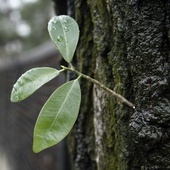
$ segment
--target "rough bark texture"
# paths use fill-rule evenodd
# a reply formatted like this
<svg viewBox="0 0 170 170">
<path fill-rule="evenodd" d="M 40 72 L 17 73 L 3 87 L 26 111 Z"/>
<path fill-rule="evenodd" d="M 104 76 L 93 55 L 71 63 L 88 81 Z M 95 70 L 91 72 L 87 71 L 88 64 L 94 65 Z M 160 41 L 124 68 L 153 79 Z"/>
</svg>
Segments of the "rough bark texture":
<svg viewBox="0 0 170 170">
<path fill-rule="evenodd" d="M 170 85 L 170 74 L 169 76 L 170 64 L 170 4 L 169 0 L 142 0 L 138 1 L 134 0 L 123 1 L 117 0 L 75 0 L 75 18 L 78 22 L 80 27 L 80 39 L 76 55 L 77 69 L 99 80 L 104 84 L 122 95 L 136 105 L 135 111 L 118 101 L 102 90 L 84 80 L 81 81 L 82 93 L 82 103 L 79 117 L 73 131 L 74 137 L 70 143 L 73 165 L 72 169 L 81 170 L 135 170 L 170 169 Z"/>
</svg>

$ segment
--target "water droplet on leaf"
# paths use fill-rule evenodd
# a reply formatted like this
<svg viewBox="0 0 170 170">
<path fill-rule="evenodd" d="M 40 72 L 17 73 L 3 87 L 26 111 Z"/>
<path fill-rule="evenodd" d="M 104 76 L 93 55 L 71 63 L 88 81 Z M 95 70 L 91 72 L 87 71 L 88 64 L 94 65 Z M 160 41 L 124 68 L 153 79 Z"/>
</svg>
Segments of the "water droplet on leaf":
<svg viewBox="0 0 170 170">
<path fill-rule="evenodd" d="M 55 17 L 52 21 L 54 24 L 58 22 L 57 21 Z"/>
<path fill-rule="evenodd" d="M 51 27 L 55 30 L 56 30 L 56 27 L 55 26 Z"/>
<path fill-rule="evenodd" d="M 62 36 L 58 36 L 57 39 L 57 41 L 62 42 L 63 41 L 63 37 Z"/>
<path fill-rule="evenodd" d="M 63 28 L 67 33 L 69 31 L 68 27 L 64 26 Z"/>
<path fill-rule="evenodd" d="M 18 83 L 22 86 L 24 83 L 22 81 L 18 81 Z"/>
<path fill-rule="evenodd" d="M 67 20 L 64 20 L 63 23 L 66 24 L 67 24 Z"/>
<path fill-rule="evenodd" d="M 19 96 L 16 96 L 16 99 L 19 100 Z"/>
</svg>

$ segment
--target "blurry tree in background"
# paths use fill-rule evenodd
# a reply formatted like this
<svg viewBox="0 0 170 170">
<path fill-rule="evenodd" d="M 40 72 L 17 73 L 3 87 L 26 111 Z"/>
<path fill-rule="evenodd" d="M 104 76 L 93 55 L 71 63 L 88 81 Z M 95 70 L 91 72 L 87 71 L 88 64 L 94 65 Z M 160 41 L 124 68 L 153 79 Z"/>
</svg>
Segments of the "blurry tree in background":
<svg viewBox="0 0 170 170">
<path fill-rule="evenodd" d="M 49 38 L 47 30 L 47 23 L 53 14 L 51 13 L 53 12 L 52 8 L 51 1 L 29 0 L 0 0 L 1 5 L 0 8 L 0 59 L 4 56 L 17 54 L 23 50 L 26 50 L 38 45 L 44 42 Z"/>
</svg>

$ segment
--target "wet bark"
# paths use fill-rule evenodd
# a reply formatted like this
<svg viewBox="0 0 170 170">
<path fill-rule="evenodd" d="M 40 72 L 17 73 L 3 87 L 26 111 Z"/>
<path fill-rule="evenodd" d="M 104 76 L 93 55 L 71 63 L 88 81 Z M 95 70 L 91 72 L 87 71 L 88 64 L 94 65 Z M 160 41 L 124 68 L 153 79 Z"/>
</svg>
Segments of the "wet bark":
<svg viewBox="0 0 170 170">
<path fill-rule="evenodd" d="M 82 95 L 83 95 L 79 117 L 72 133 L 75 136 L 69 138 L 69 142 L 72 159 L 72 169 L 81 170 L 101 170 L 105 169 L 110 170 L 134 170 L 139 169 L 143 170 L 158 169 L 170 169 L 170 85 L 170 76 L 169 72 L 170 68 L 170 4 L 169 0 L 142 0 L 138 1 L 134 0 L 127 1 L 109 0 L 75 0 L 74 9 L 76 19 L 80 27 L 80 39 L 76 55 L 76 63 L 77 69 L 97 79 L 104 84 L 122 95 L 137 106 L 135 111 L 122 103 L 97 87 L 89 83 L 85 80 L 81 79 Z"/>
</svg>

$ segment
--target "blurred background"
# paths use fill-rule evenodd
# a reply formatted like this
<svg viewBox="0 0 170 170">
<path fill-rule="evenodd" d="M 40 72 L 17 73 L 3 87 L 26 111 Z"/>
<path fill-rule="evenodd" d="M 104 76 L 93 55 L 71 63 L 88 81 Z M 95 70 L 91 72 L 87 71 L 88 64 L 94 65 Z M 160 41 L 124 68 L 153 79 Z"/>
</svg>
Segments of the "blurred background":
<svg viewBox="0 0 170 170">
<path fill-rule="evenodd" d="M 50 18 L 55 15 L 52 1 L 32 0 L 0 0 L 0 170 L 69 170 L 69 163 L 68 152 L 64 141 L 59 144 L 38 154 L 33 153 L 32 149 L 33 131 L 36 120 L 40 110 L 43 105 L 52 92 L 65 81 L 65 76 L 61 75 L 48 83 L 37 91 L 37 92 L 27 99 L 19 103 L 10 103 L 10 95 L 13 85 L 20 76 L 22 74 L 26 71 L 34 67 L 46 66 L 59 68 L 60 62 L 60 56 L 52 42 L 50 40 L 47 30 L 47 24 Z"/>
<path fill-rule="evenodd" d="M 48 0 L 43 1 L 39 0 L 0 0 L 0 54 L 2 58 L 2 56 L 11 55 L 16 55 L 21 52 L 21 51 L 30 49 L 47 41 L 49 38 L 47 31 L 47 25 L 49 18 L 54 15 L 54 13 L 52 1 L 46 1 Z"/>
</svg>

